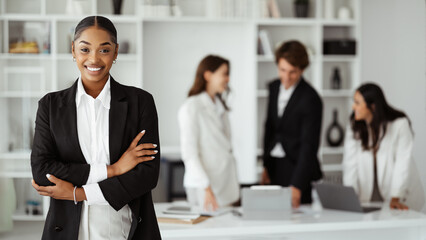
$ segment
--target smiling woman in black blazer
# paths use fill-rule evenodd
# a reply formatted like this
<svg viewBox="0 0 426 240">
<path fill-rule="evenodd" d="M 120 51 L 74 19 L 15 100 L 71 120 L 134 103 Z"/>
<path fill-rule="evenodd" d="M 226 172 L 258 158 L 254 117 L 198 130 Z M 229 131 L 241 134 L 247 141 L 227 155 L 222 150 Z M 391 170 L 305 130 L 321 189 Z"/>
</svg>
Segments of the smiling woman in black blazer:
<svg viewBox="0 0 426 240">
<path fill-rule="evenodd" d="M 157 184 L 159 169 L 159 156 L 158 118 L 153 98 L 148 92 L 137 88 L 121 85 L 110 76 L 109 71 L 116 59 L 118 52 L 117 35 L 115 27 L 109 19 L 99 16 L 92 16 L 84 19 L 77 25 L 71 51 L 82 76 L 68 89 L 47 94 L 39 102 L 31 161 L 33 177 L 33 187 L 42 195 L 51 197 L 50 206 L 45 225 L 42 239 L 161 239 L 150 192 Z"/>
</svg>

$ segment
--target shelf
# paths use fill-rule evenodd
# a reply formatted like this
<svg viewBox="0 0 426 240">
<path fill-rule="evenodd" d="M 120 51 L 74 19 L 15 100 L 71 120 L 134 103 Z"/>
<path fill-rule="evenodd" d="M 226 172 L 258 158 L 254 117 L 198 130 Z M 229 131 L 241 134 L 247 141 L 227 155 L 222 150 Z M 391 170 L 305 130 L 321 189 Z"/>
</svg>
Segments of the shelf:
<svg viewBox="0 0 426 240">
<path fill-rule="evenodd" d="M 52 19 L 52 17 L 47 15 L 35 14 L 25 14 L 27 13 L 21 14 L 9 14 L 5 13 L 7 14 L 3 14 L 1 18 L 2 20 L 17 21 L 51 21 Z"/>
<path fill-rule="evenodd" d="M 321 167 L 322 165 L 322 170 L 325 172 L 339 172 L 343 170 L 342 165 L 340 164 L 322 164 Z"/>
<path fill-rule="evenodd" d="M 266 98 L 270 95 L 269 94 L 268 90 L 264 89 L 260 89 L 262 90 L 257 90 L 257 97 L 260 98 Z"/>
<path fill-rule="evenodd" d="M 1 172 L 0 170 L 0 177 L 7 178 L 26 178 L 31 179 L 33 178 L 32 173 L 33 172 L 27 171 L 13 171 Z"/>
<path fill-rule="evenodd" d="M 313 18 L 304 19 L 298 18 L 280 18 L 272 19 L 264 18 L 266 19 L 261 19 L 255 20 L 255 23 L 262 26 L 315 26 L 319 23 L 317 19 Z"/>
<path fill-rule="evenodd" d="M 32 178 L 32 173 L 30 169 L 30 158 L 31 152 L 23 150 L 23 151 L 12 152 L 8 153 L 0 153 L 0 177 L 13 178 Z"/>
<path fill-rule="evenodd" d="M 321 147 L 321 151 L 322 155 L 339 155 L 344 153 L 344 147 Z"/>
<path fill-rule="evenodd" d="M 114 23 L 134 23 L 139 21 L 142 19 L 141 16 L 135 15 L 108 15 L 100 14 L 105 17 L 106 17 L 112 21 Z M 48 15 L 49 17 L 54 19 L 58 21 L 78 22 L 83 18 L 87 16 L 85 15 L 80 16 L 66 15 Z"/>
<path fill-rule="evenodd" d="M 321 92 L 321 96 L 324 97 L 336 97 L 351 98 L 353 95 L 353 90 L 322 90 Z"/>
<path fill-rule="evenodd" d="M 181 151 L 179 146 L 162 146 L 161 149 L 161 156 L 164 157 L 168 157 L 172 156 L 173 157 L 178 156 L 180 159 L 181 153 Z"/>
<path fill-rule="evenodd" d="M 357 56 L 355 55 L 323 55 L 323 61 L 326 62 L 354 62 L 357 58 Z"/>
<path fill-rule="evenodd" d="M 257 57 L 257 62 L 268 62 L 275 63 L 275 57 L 272 55 L 273 56 L 259 55 Z"/>
<path fill-rule="evenodd" d="M 29 215 L 22 213 L 15 213 L 14 215 L 13 213 L 12 219 L 15 221 L 45 221 L 45 217 L 42 215 Z"/>
<path fill-rule="evenodd" d="M 0 153 L 0 159 L 16 160 L 23 159 L 30 159 L 31 151 L 29 150 L 25 150 L 21 151 L 13 152 L 4 153 Z"/>
<path fill-rule="evenodd" d="M 250 19 L 240 18 L 221 18 L 199 17 L 145 17 L 141 19 L 143 22 L 152 23 L 161 23 L 165 22 L 170 23 L 247 23 L 252 21 Z"/>
<path fill-rule="evenodd" d="M 50 54 L 17 54 L 3 53 L 1 54 L 0 55 L 0 59 L 15 60 L 49 60 L 53 59 L 52 55 Z"/>
<path fill-rule="evenodd" d="M 353 19 L 349 20 L 330 19 L 329 19 L 325 19 L 320 22 L 326 27 L 331 26 L 341 26 L 346 27 L 344 26 L 351 27 L 355 27 L 357 26 L 357 22 L 354 20 Z"/>
<path fill-rule="evenodd" d="M 45 94 L 46 96 L 46 92 L 0 92 L 0 98 L 42 98 Z"/>
<path fill-rule="evenodd" d="M 258 148 L 257 151 L 257 156 L 262 157 L 263 155 L 263 149 L 262 148 Z"/>
</svg>

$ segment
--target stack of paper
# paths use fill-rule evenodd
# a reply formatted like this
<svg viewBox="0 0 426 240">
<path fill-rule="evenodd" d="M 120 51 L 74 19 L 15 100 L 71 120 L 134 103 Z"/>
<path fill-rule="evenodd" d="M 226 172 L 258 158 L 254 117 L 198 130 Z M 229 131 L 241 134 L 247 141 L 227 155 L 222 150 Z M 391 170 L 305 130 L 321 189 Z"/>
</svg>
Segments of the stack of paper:
<svg viewBox="0 0 426 240">
<path fill-rule="evenodd" d="M 158 222 L 163 223 L 172 223 L 191 224 L 195 224 L 203 221 L 207 219 L 209 217 L 205 216 L 201 216 L 200 214 L 178 214 L 164 213 L 165 212 L 157 214 L 157 218 Z"/>
</svg>

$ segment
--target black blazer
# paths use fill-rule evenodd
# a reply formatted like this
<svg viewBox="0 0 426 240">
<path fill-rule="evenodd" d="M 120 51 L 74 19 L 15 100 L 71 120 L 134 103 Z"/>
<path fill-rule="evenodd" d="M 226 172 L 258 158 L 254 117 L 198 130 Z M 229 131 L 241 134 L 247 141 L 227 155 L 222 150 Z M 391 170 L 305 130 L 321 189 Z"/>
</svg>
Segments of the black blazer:
<svg viewBox="0 0 426 240">
<path fill-rule="evenodd" d="M 130 171 L 120 176 L 107 179 L 98 183 L 106 200 L 117 211 L 127 204 L 131 208 L 133 220 L 128 239 L 161 239 L 151 196 L 151 190 L 155 188 L 158 180 L 159 172 L 160 146 L 158 131 L 158 121 L 156 107 L 152 96 L 147 92 L 138 88 L 125 86 L 118 83 L 111 76 L 111 100 L 109 116 L 109 139 L 111 164 L 115 163 L 127 149 L 134 138 L 142 129 L 147 131 L 139 143 L 155 143 L 159 152 L 155 155 L 155 159 L 138 165 Z M 86 162 L 79 145 L 77 132 L 76 99 L 77 81 L 70 88 L 60 91 L 47 94 L 39 102 L 37 114 L 34 141 L 31 156 L 31 162 L 33 177 L 36 183 L 43 186 L 52 185 L 45 176 L 48 173 L 80 187 L 86 183 L 89 175 L 90 167 Z M 58 200 L 51 198 L 49 210 L 45 224 L 42 239 L 51 240 L 61 239 L 66 240 L 76 240 L 78 236 L 82 202 L 75 205 L 73 201 Z"/>
<path fill-rule="evenodd" d="M 286 154 L 286 158 L 294 164 L 293 172 L 289 173 L 287 168 L 279 171 L 283 174 L 291 174 L 290 184 L 302 190 L 309 186 L 311 181 L 320 179 L 322 175 L 317 154 L 319 146 L 322 117 L 322 100 L 314 89 L 302 78 L 296 87 L 286 106 L 282 117 L 278 117 L 278 110 L 277 110 L 279 90 L 281 83 L 279 79 L 272 81 L 269 85 L 269 93 L 267 114 L 267 118 L 265 124 L 264 147 L 264 153 L 263 158 L 265 167 L 269 173 L 274 172 L 269 170 L 271 159 L 270 152 L 278 141 L 281 143 Z"/>
</svg>

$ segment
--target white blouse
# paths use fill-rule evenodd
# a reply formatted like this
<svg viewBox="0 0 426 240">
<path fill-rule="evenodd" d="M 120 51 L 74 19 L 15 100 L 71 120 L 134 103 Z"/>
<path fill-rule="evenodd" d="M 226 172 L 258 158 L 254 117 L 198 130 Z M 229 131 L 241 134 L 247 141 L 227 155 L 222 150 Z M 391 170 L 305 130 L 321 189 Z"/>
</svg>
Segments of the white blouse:
<svg viewBox="0 0 426 240">
<path fill-rule="evenodd" d="M 131 211 L 128 204 L 117 212 L 111 207 L 105 199 L 97 182 L 107 179 L 107 165 L 110 165 L 109 144 L 109 114 L 111 97 L 110 84 L 110 78 L 107 82 L 99 95 L 95 99 L 87 94 L 83 86 L 81 78 L 79 77 L 76 95 L 77 121 L 77 130 L 80 147 L 87 163 L 90 164 L 90 171 L 87 183 L 83 186 L 87 200 L 83 202 L 78 239 L 81 240 L 127 239 L 130 229 L 132 219 L 131 216 Z"/>
</svg>

